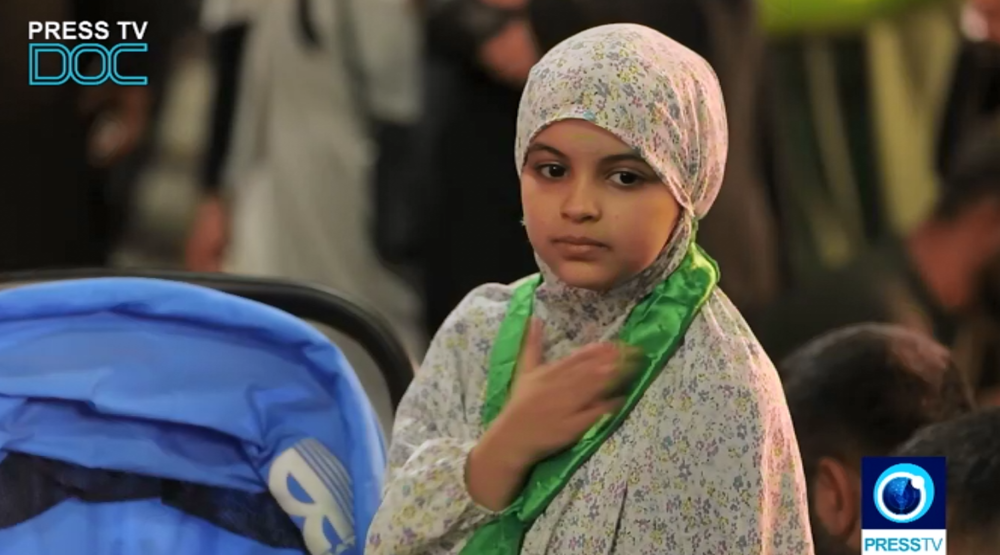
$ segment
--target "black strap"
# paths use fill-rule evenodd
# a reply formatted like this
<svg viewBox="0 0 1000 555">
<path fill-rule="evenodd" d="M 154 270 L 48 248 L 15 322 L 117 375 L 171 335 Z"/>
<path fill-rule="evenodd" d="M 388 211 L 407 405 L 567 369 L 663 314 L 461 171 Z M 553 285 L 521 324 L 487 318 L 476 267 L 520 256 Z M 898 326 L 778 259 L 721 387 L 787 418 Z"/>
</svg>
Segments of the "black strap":
<svg viewBox="0 0 1000 555">
<path fill-rule="evenodd" d="M 0 530 L 15 526 L 36 517 L 67 500 L 75 499 L 88 503 L 109 503 L 158 498 L 163 504 L 206 521 L 218 527 L 271 547 L 297 549 L 305 553 L 306 549 L 300 530 L 268 492 L 255 493 L 121 472 L 95 469 L 25 454 L 10 453 L 0 463 Z"/>
<path fill-rule="evenodd" d="M 319 36 L 315 26 L 310 0 L 297 0 L 297 20 L 300 32 L 307 47 L 314 50 L 320 46 Z"/>
<path fill-rule="evenodd" d="M 201 184 L 205 193 L 218 193 L 221 188 L 223 171 L 231 147 L 237 100 L 240 86 L 240 75 L 242 70 L 246 40 L 249 26 L 245 22 L 224 27 L 211 37 L 211 54 L 216 80 L 213 102 L 213 114 L 211 119 L 207 151 L 201 170 Z"/>
</svg>

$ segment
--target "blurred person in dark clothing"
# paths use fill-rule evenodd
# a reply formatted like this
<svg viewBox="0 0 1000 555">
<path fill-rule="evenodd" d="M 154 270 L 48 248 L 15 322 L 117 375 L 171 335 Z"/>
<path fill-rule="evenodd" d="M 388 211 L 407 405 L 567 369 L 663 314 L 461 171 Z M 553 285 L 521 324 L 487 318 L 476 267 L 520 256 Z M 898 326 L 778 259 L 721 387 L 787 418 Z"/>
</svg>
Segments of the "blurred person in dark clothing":
<svg viewBox="0 0 1000 555">
<path fill-rule="evenodd" d="M 122 75 L 146 75 L 152 85 L 161 79 L 165 67 L 171 26 L 159 24 L 165 8 L 160 2 L 131 0 L 66 0 L 43 2 L 6 2 L 0 5 L 0 143 L 0 164 L 4 169 L 0 191 L 0 270 L 19 270 L 51 267 L 104 266 L 112 249 L 117 220 L 122 216 L 113 211 L 106 173 L 134 149 L 146 131 L 152 100 L 146 87 L 126 87 L 109 84 L 87 87 L 70 83 L 60 86 L 29 86 L 28 81 L 29 21 L 107 21 L 114 32 L 118 21 L 149 22 L 144 40 L 150 44 L 148 53 L 122 56 L 119 60 Z M 58 57 L 39 57 L 43 76 L 58 73 Z M 72 46 L 78 41 L 50 41 Z"/>
<path fill-rule="evenodd" d="M 944 109 L 938 136 L 936 167 L 940 175 L 947 175 L 953 171 L 969 141 L 969 136 L 984 132 L 991 133 L 1000 125 L 1000 0 L 966 0 L 962 19 L 965 35 L 959 46 L 953 69 L 950 90 Z M 986 295 L 979 314 L 962 326 L 955 346 L 956 356 L 974 384 L 983 404 L 1000 405 L 1000 259 L 988 273 Z M 991 156 L 1000 156 L 996 151 Z"/>
<path fill-rule="evenodd" d="M 752 311 L 767 304 L 779 289 L 779 270 L 775 219 L 760 167 L 758 104 L 760 98 L 762 39 L 756 27 L 752 1 L 682 0 L 664 4 L 645 0 L 592 1 L 586 0 L 427 0 L 424 4 L 431 44 L 427 88 L 426 126 L 433 127 L 424 146 L 430 150 L 422 190 L 434 184 L 428 200 L 427 234 L 422 236 L 428 330 L 433 332 L 467 292 L 483 282 L 510 282 L 535 271 L 535 263 L 520 222 L 521 210 L 514 164 L 505 153 L 514 140 L 514 124 L 521 86 L 538 55 L 581 30 L 609 23 L 640 23 L 662 32 L 705 57 L 718 73 L 726 98 L 730 129 L 730 150 L 725 184 L 717 202 L 718 210 L 701 223 L 699 240 L 722 267 L 723 285 L 741 311 Z"/>
<path fill-rule="evenodd" d="M 938 139 L 937 156 L 937 166 L 940 174 L 945 175 L 951 171 L 957 152 L 957 145 L 961 144 L 966 133 L 979 127 L 986 121 L 1000 117 L 1000 0 L 968 0 L 965 12 L 966 32 L 975 36 L 968 36 L 961 42 L 954 67 L 949 95 L 945 107 Z"/>
<path fill-rule="evenodd" d="M 934 212 L 920 225 L 903 238 L 888 238 L 844 267 L 821 276 L 791 293 L 751 321 L 751 326 L 772 358 L 780 359 L 812 337 L 841 326 L 865 322 L 896 323 L 926 332 L 950 347 L 963 320 L 979 310 L 992 293 L 991 270 L 1000 257 L 1000 125 L 992 125 L 968 136 L 951 176 L 946 181 Z"/>
<path fill-rule="evenodd" d="M 427 0 L 423 6 L 427 32 L 424 123 L 425 172 L 417 187 L 429 191 L 420 248 L 425 305 L 425 327 L 432 334 L 467 293 L 484 282 L 512 282 L 536 270 L 533 253 L 523 228 L 518 176 L 509 152 L 515 140 L 515 124 L 521 89 L 529 71 L 539 57 L 526 11 L 529 0 Z"/>
<path fill-rule="evenodd" d="M 958 332 L 953 351 L 960 367 L 965 373 L 977 396 L 980 406 L 1000 406 L 1000 259 L 996 259 L 987 270 L 983 298 L 977 312 L 966 318 Z"/>
<path fill-rule="evenodd" d="M 948 420 L 972 411 L 973 404 L 961 373 L 955 368 L 948 350 L 925 335 L 896 326 L 865 324 L 837 330 L 815 339 L 781 363 L 779 369 L 804 465 L 816 555 L 846 555 L 860 551 L 860 458 L 867 456 L 887 456 L 924 426 Z"/>
<path fill-rule="evenodd" d="M 997 553 L 1000 542 L 1000 504 L 996 503 L 1000 491 L 1000 409 L 989 409 L 924 428 L 893 454 L 902 457 L 945 457 L 947 461 L 946 494 L 947 531 L 947 552 L 952 555 L 991 555 Z"/>
</svg>

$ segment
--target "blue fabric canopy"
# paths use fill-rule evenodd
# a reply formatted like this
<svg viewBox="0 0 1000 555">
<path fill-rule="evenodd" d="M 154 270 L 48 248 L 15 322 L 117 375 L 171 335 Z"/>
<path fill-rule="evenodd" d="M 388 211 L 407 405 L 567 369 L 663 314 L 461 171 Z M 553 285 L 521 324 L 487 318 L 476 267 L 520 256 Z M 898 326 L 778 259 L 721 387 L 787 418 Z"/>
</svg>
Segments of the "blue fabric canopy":
<svg viewBox="0 0 1000 555">
<path fill-rule="evenodd" d="M 301 553 L 303 548 L 260 540 L 234 531 L 249 530 L 264 538 L 281 525 L 281 517 L 266 525 L 259 524 L 261 509 L 247 509 L 248 502 L 279 507 L 302 532 L 301 542 L 312 555 L 331 553 L 361 554 L 367 528 L 379 503 L 385 452 L 375 414 L 346 359 L 326 337 L 302 321 L 271 307 L 204 288 L 160 280 L 109 278 L 25 286 L 0 293 L 0 483 L 5 469 L 14 491 L 0 491 L 0 544 L 4 553 L 27 555 L 73 552 L 78 554 L 263 555 Z M 25 468 L 41 482 L 64 493 L 43 512 L 23 521 L 25 507 L 38 504 L 38 491 L 20 491 Z M 181 492 L 176 507 L 145 494 L 125 492 L 94 502 L 106 491 L 133 488 Z M 164 486 L 151 485 L 147 478 L 162 479 Z"/>
</svg>

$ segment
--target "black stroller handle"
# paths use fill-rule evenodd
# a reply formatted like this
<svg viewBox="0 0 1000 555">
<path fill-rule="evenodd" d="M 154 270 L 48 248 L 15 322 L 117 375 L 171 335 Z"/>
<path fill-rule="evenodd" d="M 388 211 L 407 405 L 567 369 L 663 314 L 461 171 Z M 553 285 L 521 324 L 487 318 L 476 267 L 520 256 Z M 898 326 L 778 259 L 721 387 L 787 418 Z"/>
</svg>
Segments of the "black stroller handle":
<svg viewBox="0 0 1000 555">
<path fill-rule="evenodd" d="M 133 277 L 176 281 L 209 288 L 265 304 L 284 311 L 304 320 L 308 320 L 328 326 L 351 337 L 371 356 L 384 376 L 394 411 L 413 378 L 413 365 L 404 347 L 394 334 L 385 319 L 372 309 L 331 289 L 316 285 L 276 279 L 177 271 L 130 269 L 71 269 L 67 270 L 46 270 L 0 273 L 0 287 L 32 283 L 106 277 Z"/>
</svg>

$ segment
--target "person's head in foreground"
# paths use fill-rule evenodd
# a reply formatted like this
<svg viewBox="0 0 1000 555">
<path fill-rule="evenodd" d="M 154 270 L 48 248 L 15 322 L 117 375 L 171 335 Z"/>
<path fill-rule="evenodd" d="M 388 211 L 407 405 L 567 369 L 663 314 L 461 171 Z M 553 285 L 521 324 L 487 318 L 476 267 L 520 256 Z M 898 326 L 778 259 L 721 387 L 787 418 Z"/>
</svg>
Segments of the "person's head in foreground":
<svg viewBox="0 0 1000 555">
<path fill-rule="evenodd" d="M 866 456 L 887 456 L 923 426 L 947 420 L 972 410 L 972 402 L 961 375 L 954 366 L 949 351 L 928 337 L 897 326 L 865 324 L 830 332 L 804 346 L 780 364 L 779 368 L 805 468 L 816 555 L 846 555 L 860 551 L 860 459 Z"/>
<path fill-rule="evenodd" d="M 694 222 L 706 214 L 719 191 L 725 166 L 728 140 L 724 103 L 717 78 L 705 59 L 653 30 L 635 25 L 608 25 L 582 33 L 552 49 L 531 72 L 520 104 L 515 158 L 521 178 L 522 202 L 528 236 L 543 267 L 572 287 L 604 292 L 649 268 L 659 277 L 667 272 L 655 262 L 668 263 L 667 244 L 682 254 L 693 239 Z"/>
<path fill-rule="evenodd" d="M 949 555 L 992 555 L 1000 552 L 1000 434 L 1000 409 L 992 408 L 923 428 L 893 454 L 897 456 L 916 457 L 945 457 L 947 468 L 946 506 L 947 522 L 947 551 Z"/>
</svg>

